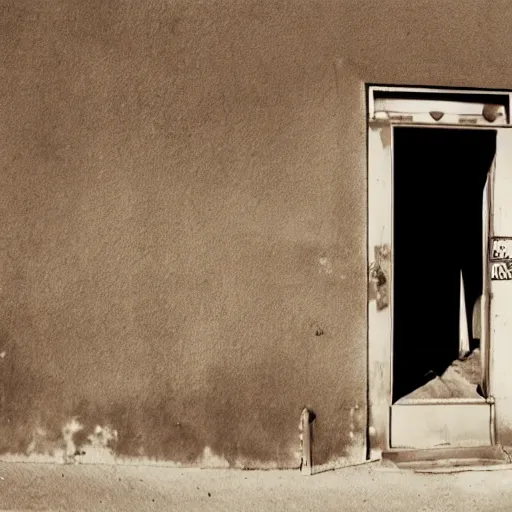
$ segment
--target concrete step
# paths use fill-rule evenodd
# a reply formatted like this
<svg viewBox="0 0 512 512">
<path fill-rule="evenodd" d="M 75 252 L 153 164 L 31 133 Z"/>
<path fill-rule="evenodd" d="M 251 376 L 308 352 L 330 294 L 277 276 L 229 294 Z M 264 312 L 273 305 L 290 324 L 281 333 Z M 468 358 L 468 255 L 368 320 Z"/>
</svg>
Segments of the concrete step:
<svg viewBox="0 0 512 512">
<path fill-rule="evenodd" d="M 511 461 L 507 453 L 499 446 L 493 446 L 469 447 L 445 447 L 441 448 L 416 450 L 412 449 L 394 449 L 388 450 L 382 453 L 382 458 L 384 463 L 391 462 L 401 469 L 412 469 L 416 471 L 429 471 L 434 469 L 438 472 L 452 468 L 481 468 L 509 464 Z"/>
</svg>

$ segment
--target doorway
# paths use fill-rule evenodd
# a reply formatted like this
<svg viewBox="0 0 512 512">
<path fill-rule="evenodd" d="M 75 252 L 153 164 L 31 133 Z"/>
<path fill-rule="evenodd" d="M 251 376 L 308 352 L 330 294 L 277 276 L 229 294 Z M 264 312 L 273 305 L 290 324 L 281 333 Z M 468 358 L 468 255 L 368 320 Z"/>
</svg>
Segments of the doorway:
<svg viewBox="0 0 512 512">
<path fill-rule="evenodd" d="M 479 326 L 479 306 L 483 288 L 483 213 L 484 188 L 496 150 L 496 132 L 492 130 L 420 127 L 393 127 L 393 301 L 392 402 L 398 403 L 405 398 L 483 398 Z M 467 348 L 461 353 L 461 336 L 467 336 Z"/>
<path fill-rule="evenodd" d="M 512 214 L 510 199 L 512 191 L 512 92 L 399 87 L 371 84 L 368 88 L 368 239 L 368 457 L 378 457 L 387 450 L 475 447 L 488 447 L 498 443 L 512 444 L 512 400 L 510 394 L 510 377 L 512 308 Z"/>
</svg>

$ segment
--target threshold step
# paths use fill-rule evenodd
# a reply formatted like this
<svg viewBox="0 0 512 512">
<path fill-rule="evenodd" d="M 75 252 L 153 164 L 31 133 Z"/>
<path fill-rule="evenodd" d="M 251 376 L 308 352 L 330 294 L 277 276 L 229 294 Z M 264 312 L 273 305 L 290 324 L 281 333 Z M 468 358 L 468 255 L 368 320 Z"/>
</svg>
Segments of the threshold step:
<svg viewBox="0 0 512 512">
<path fill-rule="evenodd" d="M 445 464 L 454 465 L 473 465 L 479 461 L 479 464 L 505 464 L 511 462 L 505 451 L 497 444 L 492 446 L 470 447 L 445 447 L 429 449 L 392 449 L 382 452 L 382 459 L 390 461 L 399 466 L 409 465 L 415 463 L 437 462 L 446 461 Z"/>
</svg>

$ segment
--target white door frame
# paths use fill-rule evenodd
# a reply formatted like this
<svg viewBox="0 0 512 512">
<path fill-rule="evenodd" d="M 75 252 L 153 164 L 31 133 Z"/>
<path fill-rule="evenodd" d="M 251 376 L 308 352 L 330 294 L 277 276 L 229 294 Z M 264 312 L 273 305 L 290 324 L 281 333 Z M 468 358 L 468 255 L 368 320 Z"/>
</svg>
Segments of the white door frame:
<svg viewBox="0 0 512 512">
<path fill-rule="evenodd" d="M 368 438 L 370 458 L 380 457 L 382 451 L 390 449 L 390 407 L 392 403 L 393 289 L 393 127 L 399 126 L 496 130 L 501 127 L 510 127 L 510 108 L 512 104 L 512 93 L 497 91 L 410 88 L 369 86 L 368 91 L 368 249 L 369 275 L 368 302 Z M 490 109 L 484 114 L 486 105 L 499 105 Z M 462 101 L 453 101 L 458 93 Z M 476 94 L 479 101 L 470 101 Z M 403 93 L 403 99 L 396 97 L 398 93 Z M 494 234 L 491 221 L 490 237 Z M 511 235 L 502 231 L 496 235 Z M 491 358 L 492 365 L 495 358 Z"/>
</svg>

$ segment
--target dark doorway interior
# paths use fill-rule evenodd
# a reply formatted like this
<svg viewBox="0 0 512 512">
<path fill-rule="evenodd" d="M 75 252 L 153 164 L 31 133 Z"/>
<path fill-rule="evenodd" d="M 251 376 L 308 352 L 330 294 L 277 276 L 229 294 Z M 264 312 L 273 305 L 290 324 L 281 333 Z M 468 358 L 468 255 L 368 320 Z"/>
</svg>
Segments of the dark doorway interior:
<svg viewBox="0 0 512 512">
<path fill-rule="evenodd" d="M 443 372 L 458 357 L 459 335 L 460 269 L 464 276 L 469 330 L 471 339 L 471 323 L 473 305 L 482 292 L 482 198 L 487 175 L 496 150 L 496 131 L 489 130 L 453 129 L 400 127 L 394 129 L 394 216 L 393 377 L 393 401 L 397 400 Z"/>
</svg>

